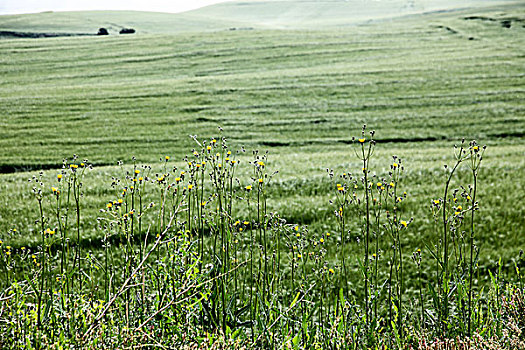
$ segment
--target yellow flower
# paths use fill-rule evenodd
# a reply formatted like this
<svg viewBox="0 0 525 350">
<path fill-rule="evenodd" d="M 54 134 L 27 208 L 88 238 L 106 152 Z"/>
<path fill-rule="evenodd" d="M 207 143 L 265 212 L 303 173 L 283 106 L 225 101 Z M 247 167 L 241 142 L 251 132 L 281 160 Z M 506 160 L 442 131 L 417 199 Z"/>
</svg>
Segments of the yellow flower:
<svg viewBox="0 0 525 350">
<path fill-rule="evenodd" d="M 363 143 L 367 140 L 365 138 L 362 138 L 358 139 L 359 143 Z"/>
<path fill-rule="evenodd" d="M 165 156 L 165 160 L 168 161 L 170 160 L 170 157 L 169 156 Z"/>
<path fill-rule="evenodd" d="M 188 190 L 191 190 L 193 187 L 193 185 L 191 184 L 188 185 Z"/>
<path fill-rule="evenodd" d="M 320 238 L 320 243 L 324 243 L 324 239 L 322 238 Z"/>
<path fill-rule="evenodd" d="M 215 144 L 217 142 L 216 139 L 212 139 L 211 142 L 211 143 Z"/>
<path fill-rule="evenodd" d="M 380 182 L 378 182 L 377 185 L 377 187 L 380 187 L 378 188 L 382 187 L 382 183 Z"/>
<path fill-rule="evenodd" d="M 303 256 L 299 253 L 298 255 L 297 253 L 297 258 L 301 259 L 302 257 Z"/>
<path fill-rule="evenodd" d="M 108 209 L 112 208 L 113 204 L 111 202 L 106 205 L 106 206 Z"/>
<path fill-rule="evenodd" d="M 137 169 L 136 171 L 135 169 L 135 174 L 139 174 L 140 172 L 141 171 Z"/>
<path fill-rule="evenodd" d="M 471 199 L 470 195 L 467 195 L 466 199 L 468 200 L 466 201 L 470 201 Z"/>
<path fill-rule="evenodd" d="M 401 225 L 406 228 L 408 224 L 407 223 L 406 221 L 401 221 Z"/>
<path fill-rule="evenodd" d="M 395 185 L 392 181 L 390 184 L 390 187 L 395 187 Z"/>
<path fill-rule="evenodd" d="M 202 202 L 201 205 L 203 208 L 207 203 L 206 202 Z"/>
<path fill-rule="evenodd" d="M 299 238 L 301 236 L 300 233 L 297 233 L 296 236 L 297 237 Z"/>
<path fill-rule="evenodd" d="M 329 231 L 328 233 L 327 231 L 326 236 L 329 237 L 330 235 Z"/>
<path fill-rule="evenodd" d="M 252 187 L 253 186 L 249 185 L 244 188 L 248 191 L 251 191 Z"/>
<path fill-rule="evenodd" d="M 139 179 L 139 182 L 142 182 L 143 181 L 143 177 L 139 177 L 138 181 Z"/>
<path fill-rule="evenodd" d="M 244 221 L 243 223 L 244 225 L 248 225 L 250 223 L 248 221 Z"/>
<path fill-rule="evenodd" d="M 207 146 L 206 150 L 207 148 L 207 151 L 210 151 L 211 150 L 211 146 Z"/>
<path fill-rule="evenodd" d="M 57 177 L 58 181 L 60 181 L 62 179 L 63 175 L 62 174 L 58 174 Z"/>
<path fill-rule="evenodd" d="M 52 187 L 52 192 L 55 193 L 59 190 L 58 189 L 54 187 Z"/>
<path fill-rule="evenodd" d="M 266 164 L 262 161 L 259 161 L 257 164 L 262 167 L 266 166 L 264 165 Z"/>
<path fill-rule="evenodd" d="M 231 155 L 231 151 L 228 151 L 227 154 L 228 156 Z"/>
<path fill-rule="evenodd" d="M 473 149 L 476 153 L 479 149 L 479 147 L 478 146 L 474 146 Z"/>
<path fill-rule="evenodd" d="M 263 179 L 262 178 L 258 180 L 259 183 L 263 183 Z"/>
<path fill-rule="evenodd" d="M 122 204 L 123 203 L 123 199 L 118 199 L 118 204 Z"/>
<path fill-rule="evenodd" d="M 398 164 L 397 163 L 393 163 L 393 168 L 397 168 L 398 166 Z"/>
<path fill-rule="evenodd" d="M 335 273 L 334 269 L 331 268 L 328 270 L 330 274 L 335 274 Z"/>
<path fill-rule="evenodd" d="M 300 230 L 299 229 L 299 226 L 295 226 L 294 229 L 296 231 Z"/>
<path fill-rule="evenodd" d="M 460 204 L 457 208 L 458 211 L 461 211 L 462 210 L 462 206 Z"/>
<path fill-rule="evenodd" d="M 175 180 L 177 183 L 181 181 L 181 179 L 182 178 L 178 177 L 176 178 L 175 179 Z"/>
</svg>

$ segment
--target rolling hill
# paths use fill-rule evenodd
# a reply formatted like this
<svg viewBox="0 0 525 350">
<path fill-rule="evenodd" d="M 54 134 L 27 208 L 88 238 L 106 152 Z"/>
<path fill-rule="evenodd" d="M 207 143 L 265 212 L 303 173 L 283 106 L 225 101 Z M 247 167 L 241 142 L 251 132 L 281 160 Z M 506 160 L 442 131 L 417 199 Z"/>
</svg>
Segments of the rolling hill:
<svg viewBox="0 0 525 350">
<path fill-rule="evenodd" d="M 212 31 L 234 29 L 320 29 L 338 28 L 367 23 L 371 21 L 392 19 L 402 16 L 490 6 L 507 3 L 509 1 L 495 0 L 469 0 L 460 2 L 449 0 L 432 0 L 428 1 L 414 0 L 395 0 L 383 1 L 361 0 L 313 0 L 309 1 L 295 0 L 245 0 L 220 3 L 195 10 L 176 14 L 151 12 L 117 11 L 48 12 L 29 14 L 0 16 L 0 31 L 6 32 L 76 34 L 95 34 L 101 26 L 107 28 L 111 34 L 116 34 L 121 28 L 132 27 L 142 34 L 151 33 L 161 34 L 187 32 Z"/>
</svg>

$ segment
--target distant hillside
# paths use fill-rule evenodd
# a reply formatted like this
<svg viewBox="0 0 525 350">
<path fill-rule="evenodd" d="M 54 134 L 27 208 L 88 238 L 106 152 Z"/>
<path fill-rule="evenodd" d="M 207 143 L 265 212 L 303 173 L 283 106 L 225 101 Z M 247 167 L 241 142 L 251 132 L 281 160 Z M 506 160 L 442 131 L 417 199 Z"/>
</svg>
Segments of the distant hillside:
<svg viewBox="0 0 525 350">
<path fill-rule="evenodd" d="M 136 29 L 138 33 L 170 33 L 211 31 L 233 29 L 303 29 L 307 28 L 314 29 L 339 27 L 364 23 L 407 15 L 436 11 L 449 11 L 461 8 L 491 6 L 510 2 L 501 0 L 466 0 L 462 1 L 444 0 L 325 0 L 245 0 L 227 2 L 209 6 L 188 12 L 176 14 L 149 12 L 119 11 L 48 12 L 33 14 L 0 16 L 0 32 L 43 33 L 52 35 L 59 34 L 95 34 L 100 27 L 107 28 L 110 34 L 117 34 L 120 29 L 130 27 Z"/>
</svg>

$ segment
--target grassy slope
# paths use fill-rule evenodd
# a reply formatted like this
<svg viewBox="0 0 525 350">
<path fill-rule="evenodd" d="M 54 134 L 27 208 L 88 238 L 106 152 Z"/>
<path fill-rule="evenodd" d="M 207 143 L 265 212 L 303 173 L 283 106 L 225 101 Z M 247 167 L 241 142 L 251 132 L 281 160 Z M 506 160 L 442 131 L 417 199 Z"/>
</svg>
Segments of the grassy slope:
<svg viewBox="0 0 525 350">
<path fill-rule="evenodd" d="M 525 170 L 523 134 L 525 130 L 523 51 L 525 35 L 524 23 L 515 21 L 511 29 L 503 28 L 499 21 L 464 20 L 464 16 L 479 15 L 494 18 L 525 18 L 523 6 L 510 6 L 422 16 L 352 28 L 317 31 L 233 31 L 202 34 L 159 35 L 0 41 L 0 116 L 0 164 L 7 169 L 60 164 L 62 158 L 76 153 L 99 164 L 110 164 L 136 156 L 140 162 L 152 162 L 165 153 L 180 159 L 193 145 L 187 134 L 214 135 L 219 124 L 236 146 L 270 148 L 272 168 L 280 170 L 271 206 L 293 221 L 307 223 L 315 230 L 331 229 L 328 186 L 324 168 L 359 170 L 346 143 L 366 123 L 377 130 L 377 137 L 392 142 L 379 145 L 378 170 L 384 173 L 391 153 L 404 157 L 408 166 L 405 185 L 410 195 L 405 214 L 417 218 L 407 241 L 413 249 L 432 236 L 427 201 L 441 194 L 441 164 L 451 161 L 451 145 L 461 137 L 474 138 L 490 145 L 481 179 L 483 211 L 479 228 L 488 261 L 503 255 L 509 261 L 525 244 L 521 229 L 525 223 L 521 195 Z M 30 230 L 35 219 L 27 173 L 0 175 L 0 233 L 15 225 L 24 235 L 7 239 L 15 246 L 34 240 Z M 94 217 L 113 192 L 109 186 L 116 167 L 99 167 L 86 183 L 86 217 Z M 86 236 L 97 240 L 93 222 L 86 227 Z M 54 178 L 55 170 L 45 174 Z"/>
<path fill-rule="evenodd" d="M 253 0 L 249 1 L 234 1 L 222 3 L 183 13 L 175 14 L 149 12 L 119 11 L 48 12 L 32 14 L 0 16 L 0 31 L 71 33 L 96 33 L 99 27 L 106 27 L 112 35 L 124 27 L 132 27 L 142 34 L 152 33 L 159 34 L 224 30 L 232 28 L 262 28 L 271 29 L 286 28 L 290 29 L 309 28 L 327 28 L 342 27 L 372 20 L 384 19 L 445 9 L 448 10 L 510 2 L 502 0 L 472 0 L 459 2 L 449 0 L 415 1 L 395 0 L 385 2 L 367 1 L 365 6 L 363 0 L 336 1 L 332 0 L 310 1 L 286 0 L 282 1 L 270 0 L 260 1 Z"/>
</svg>

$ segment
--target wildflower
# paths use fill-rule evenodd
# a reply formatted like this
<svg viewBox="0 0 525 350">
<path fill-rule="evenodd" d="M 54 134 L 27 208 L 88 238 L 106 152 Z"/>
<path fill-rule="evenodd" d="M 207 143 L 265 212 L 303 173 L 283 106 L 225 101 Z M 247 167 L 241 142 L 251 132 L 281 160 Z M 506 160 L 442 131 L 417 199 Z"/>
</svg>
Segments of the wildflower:
<svg viewBox="0 0 525 350">
<path fill-rule="evenodd" d="M 249 222 L 248 221 L 244 221 L 243 224 L 245 225 L 249 225 Z"/>
<path fill-rule="evenodd" d="M 164 181 L 165 177 L 164 179 L 164 176 L 162 176 L 157 179 L 157 180 L 159 183 Z"/>
<path fill-rule="evenodd" d="M 140 172 L 140 170 L 136 169 L 135 172 L 135 174 L 139 174 Z"/>
<path fill-rule="evenodd" d="M 466 199 L 468 200 L 466 201 L 470 201 L 471 199 L 470 195 L 467 195 Z"/>
<path fill-rule="evenodd" d="M 296 231 L 300 230 L 299 229 L 299 226 L 295 226 L 294 229 Z"/>
<path fill-rule="evenodd" d="M 196 151 L 193 152 L 194 156 L 198 157 L 199 153 Z"/>
<path fill-rule="evenodd" d="M 363 143 L 367 140 L 365 138 L 362 138 L 358 139 L 359 143 Z"/>
<path fill-rule="evenodd" d="M 188 190 L 192 190 L 193 186 L 194 185 L 190 184 L 188 186 Z"/>
<path fill-rule="evenodd" d="M 457 210 L 460 211 L 462 210 L 462 206 L 460 204 L 458 207 L 457 205 Z"/>
<path fill-rule="evenodd" d="M 231 155 L 231 151 L 228 151 L 227 154 L 228 156 Z"/>
<path fill-rule="evenodd" d="M 118 199 L 118 204 L 122 204 L 123 203 L 123 199 Z"/>
<path fill-rule="evenodd" d="M 252 187 L 253 186 L 249 185 L 245 187 L 246 191 L 251 191 Z"/>
<path fill-rule="evenodd" d="M 398 167 L 398 163 L 396 163 L 394 162 L 392 166 L 394 167 L 392 168 L 397 168 Z"/>
<path fill-rule="evenodd" d="M 53 193 L 57 193 L 58 191 L 58 189 L 54 187 L 52 187 L 52 191 Z"/>
<path fill-rule="evenodd" d="M 263 179 L 261 177 L 258 181 L 259 183 L 263 183 Z"/>
<path fill-rule="evenodd" d="M 58 174 L 57 177 L 58 181 L 60 182 L 63 176 L 62 174 Z"/>
<path fill-rule="evenodd" d="M 303 258 L 302 257 L 302 256 L 299 252 L 297 255 L 298 260 L 299 259 Z"/>
<path fill-rule="evenodd" d="M 216 158 L 220 158 L 220 153 L 216 153 Z"/>
<path fill-rule="evenodd" d="M 211 142 L 213 144 L 215 144 L 217 142 L 216 139 L 212 139 Z"/>
<path fill-rule="evenodd" d="M 169 156 L 165 156 L 165 161 L 169 161 L 170 159 L 170 157 Z"/>
<path fill-rule="evenodd" d="M 402 200 L 401 196 L 400 198 L 399 196 L 397 199 L 397 202 L 401 202 Z"/>
<path fill-rule="evenodd" d="M 296 237 L 300 238 L 300 236 L 301 236 L 299 232 L 298 234 L 297 232 Z"/>
<path fill-rule="evenodd" d="M 453 198 L 453 201 L 456 202 L 457 200 L 457 198 Z"/>
<path fill-rule="evenodd" d="M 320 243 L 324 243 L 324 238 L 320 238 Z"/>
<path fill-rule="evenodd" d="M 335 273 L 334 269 L 331 268 L 328 270 L 330 274 L 335 274 Z"/>
<path fill-rule="evenodd" d="M 437 199 L 433 201 L 435 205 L 439 205 L 440 201 Z"/>
<path fill-rule="evenodd" d="M 109 203 L 107 203 L 106 207 L 109 209 L 111 209 L 113 205 L 111 202 Z"/>
<path fill-rule="evenodd" d="M 328 233 L 327 231 L 326 236 L 329 237 L 330 235 L 329 231 Z"/>
<path fill-rule="evenodd" d="M 78 165 L 74 164 L 70 164 L 70 168 L 73 169 L 73 170 L 78 168 Z"/>
<path fill-rule="evenodd" d="M 83 163 L 80 164 L 81 167 L 85 167 L 85 164 Z"/>
<path fill-rule="evenodd" d="M 182 180 L 180 179 L 182 178 L 178 177 L 174 179 L 176 180 L 175 181 L 178 183 Z"/>
<path fill-rule="evenodd" d="M 263 161 L 259 161 L 257 164 L 258 166 L 263 167 L 265 166 L 265 163 Z"/>
<path fill-rule="evenodd" d="M 473 148 L 474 152 L 478 152 L 479 151 L 479 147 L 478 146 L 474 146 Z"/>
<path fill-rule="evenodd" d="M 407 223 L 406 221 L 402 221 L 400 222 L 403 227 L 406 228 L 408 224 Z"/>
<path fill-rule="evenodd" d="M 240 224 L 240 222 L 238 219 L 234 224 L 234 226 L 236 226 Z"/>
<path fill-rule="evenodd" d="M 143 181 L 143 177 L 139 177 L 138 181 L 141 182 Z"/>
<path fill-rule="evenodd" d="M 204 201 L 204 202 L 201 203 L 201 206 L 204 207 L 206 207 L 204 206 L 208 203 Z"/>
<path fill-rule="evenodd" d="M 391 188 L 395 187 L 395 185 L 392 181 L 389 185 L 391 186 L 389 187 L 393 187 Z"/>
<path fill-rule="evenodd" d="M 378 182 L 377 185 L 378 188 L 381 188 L 382 187 L 382 183 L 380 182 Z"/>
<path fill-rule="evenodd" d="M 206 150 L 207 148 L 207 151 L 210 151 L 211 150 L 211 146 L 207 146 Z"/>
</svg>

